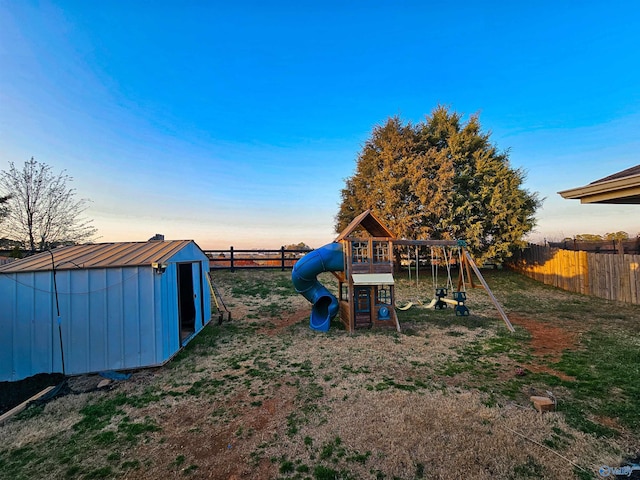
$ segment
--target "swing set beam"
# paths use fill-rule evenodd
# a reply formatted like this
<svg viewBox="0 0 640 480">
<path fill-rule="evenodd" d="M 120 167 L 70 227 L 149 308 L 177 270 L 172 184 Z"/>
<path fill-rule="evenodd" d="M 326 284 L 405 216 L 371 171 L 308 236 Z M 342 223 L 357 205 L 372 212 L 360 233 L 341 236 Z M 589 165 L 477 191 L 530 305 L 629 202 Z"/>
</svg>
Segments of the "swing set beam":
<svg viewBox="0 0 640 480">
<path fill-rule="evenodd" d="M 454 240 L 406 240 L 393 240 L 393 245 L 404 246 L 459 246 L 458 241 Z"/>
</svg>

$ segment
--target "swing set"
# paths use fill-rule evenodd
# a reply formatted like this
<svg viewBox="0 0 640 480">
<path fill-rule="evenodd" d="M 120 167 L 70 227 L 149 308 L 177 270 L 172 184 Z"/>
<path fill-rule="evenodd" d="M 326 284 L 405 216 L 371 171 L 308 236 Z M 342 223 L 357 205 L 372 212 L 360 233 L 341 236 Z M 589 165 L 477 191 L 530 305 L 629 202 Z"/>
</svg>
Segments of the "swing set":
<svg viewBox="0 0 640 480">
<path fill-rule="evenodd" d="M 465 303 L 467 298 L 466 290 L 468 286 L 472 288 L 479 288 L 484 287 L 494 305 L 498 311 L 507 327 L 511 332 L 515 331 L 505 312 L 493 294 L 477 266 L 466 248 L 466 242 L 462 241 L 432 240 L 394 240 L 394 245 L 407 247 L 407 257 L 409 261 L 409 280 L 412 281 L 411 264 L 411 247 L 414 247 L 415 255 L 415 274 L 416 286 L 419 286 L 420 254 L 420 247 L 429 247 L 432 283 L 434 297 L 425 308 L 445 309 L 452 305 L 457 316 L 466 316 L 470 315 L 469 309 Z M 455 290 L 451 273 L 452 264 L 458 264 L 458 277 Z M 446 271 L 446 278 L 442 283 L 439 279 L 439 270 L 443 266 Z M 482 285 L 474 285 L 471 269 L 472 270 Z M 400 310 L 407 310 L 413 306 L 412 301 L 403 307 L 395 307 Z M 450 292 L 453 298 L 447 298 Z"/>
</svg>

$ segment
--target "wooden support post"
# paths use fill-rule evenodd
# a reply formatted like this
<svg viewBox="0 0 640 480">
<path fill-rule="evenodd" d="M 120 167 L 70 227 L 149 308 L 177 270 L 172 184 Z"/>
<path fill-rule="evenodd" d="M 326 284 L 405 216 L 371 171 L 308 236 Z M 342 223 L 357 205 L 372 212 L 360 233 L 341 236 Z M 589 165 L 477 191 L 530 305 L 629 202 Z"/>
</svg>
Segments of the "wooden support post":
<svg viewBox="0 0 640 480">
<path fill-rule="evenodd" d="M 508 329 L 513 333 L 515 330 L 508 318 L 502 307 L 497 300 L 486 282 L 477 266 L 468 252 L 464 249 L 464 254 L 467 261 L 474 271 L 476 275 L 487 292 L 494 305 L 500 314 Z"/>
<path fill-rule="evenodd" d="M 465 260 L 465 256 L 461 254 L 460 257 L 459 273 L 458 282 L 458 291 L 462 291 L 462 287 L 467 287 L 464 283 L 464 271 L 466 271 L 467 278 L 468 284 L 471 288 L 482 288 L 482 285 L 476 285 L 473 280 L 473 276 L 471 275 L 471 271 L 469 266 L 469 262 Z M 463 252 L 462 248 L 460 252 Z"/>
<path fill-rule="evenodd" d="M 0 424 L 22 411 L 27 407 L 29 403 L 34 401 L 40 398 L 51 391 L 56 386 L 49 386 L 37 394 L 28 399 L 7 412 L 0 416 Z"/>
<path fill-rule="evenodd" d="M 418 246 L 415 247 L 416 261 L 416 287 L 420 286 L 419 285 L 419 253 Z"/>
<path fill-rule="evenodd" d="M 473 281 L 473 276 L 472 278 L 471 272 L 469 266 L 469 262 L 463 262 L 465 263 L 465 267 L 467 271 L 468 278 L 470 279 L 469 281 L 472 288 L 479 288 L 482 286 L 475 285 Z"/>
<path fill-rule="evenodd" d="M 397 315 L 394 308 L 392 308 L 391 311 L 393 317 L 395 321 L 396 327 L 397 332 L 401 333 L 401 329 Z"/>
</svg>

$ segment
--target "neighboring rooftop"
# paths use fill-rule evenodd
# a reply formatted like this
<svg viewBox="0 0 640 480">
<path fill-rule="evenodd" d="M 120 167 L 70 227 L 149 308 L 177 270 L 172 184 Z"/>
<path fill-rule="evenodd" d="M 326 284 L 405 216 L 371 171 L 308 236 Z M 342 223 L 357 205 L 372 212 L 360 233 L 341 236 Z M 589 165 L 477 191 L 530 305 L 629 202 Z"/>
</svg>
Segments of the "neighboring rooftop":
<svg viewBox="0 0 640 480">
<path fill-rule="evenodd" d="M 619 179 L 636 175 L 640 175 L 640 165 L 636 165 L 638 166 L 631 167 L 627 169 L 613 174 L 598 180 L 591 182 L 591 185 L 598 183 Z"/>
<path fill-rule="evenodd" d="M 637 165 L 592 182 L 584 186 L 558 192 L 564 199 L 577 199 L 584 203 L 619 204 L 640 204 L 640 165 Z"/>
</svg>

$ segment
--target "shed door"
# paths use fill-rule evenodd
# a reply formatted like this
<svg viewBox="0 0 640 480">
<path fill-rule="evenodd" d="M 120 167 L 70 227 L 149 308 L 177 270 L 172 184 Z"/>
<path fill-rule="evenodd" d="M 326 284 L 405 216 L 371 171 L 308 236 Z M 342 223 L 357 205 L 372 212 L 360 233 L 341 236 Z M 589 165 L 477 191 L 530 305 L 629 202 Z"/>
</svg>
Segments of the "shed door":
<svg viewBox="0 0 640 480">
<path fill-rule="evenodd" d="M 188 338 L 195 333 L 196 320 L 202 325 L 202 309 L 200 297 L 200 292 L 201 288 L 200 281 L 200 267 L 199 263 L 178 263 L 178 294 L 179 316 L 179 322 L 181 345 Z"/>
</svg>

